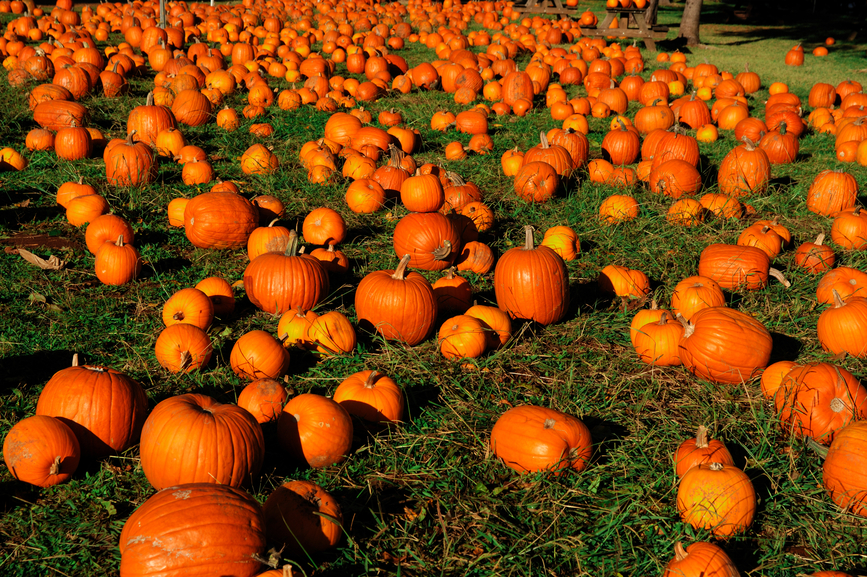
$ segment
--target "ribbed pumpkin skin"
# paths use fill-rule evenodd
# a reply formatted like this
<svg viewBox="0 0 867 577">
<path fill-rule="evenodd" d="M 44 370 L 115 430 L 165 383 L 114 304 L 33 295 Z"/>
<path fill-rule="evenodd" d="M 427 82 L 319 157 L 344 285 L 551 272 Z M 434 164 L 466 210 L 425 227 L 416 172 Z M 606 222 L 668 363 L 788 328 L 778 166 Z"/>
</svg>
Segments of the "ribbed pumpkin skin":
<svg viewBox="0 0 867 577">
<path fill-rule="evenodd" d="M 83 458 L 98 459 L 125 450 L 137 442 L 147 413 L 148 401 L 144 391 L 137 382 L 117 371 L 107 368 L 83 365 L 70 367 L 57 372 L 48 382 L 41 393 L 36 408 L 36 415 L 46 415 L 59 418 L 72 429 L 79 441 Z"/>
<path fill-rule="evenodd" d="M 493 427 L 491 434 L 491 446 L 493 453 L 509 467 L 521 473 L 536 472 L 546 470 L 558 471 L 569 468 L 579 471 L 584 469 L 592 454 L 592 445 L 590 432 L 586 425 L 576 417 L 549 408 L 527 405 L 513 408 L 502 414 Z"/>
<path fill-rule="evenodd" d="M 858 379 L 845 369 L 828 363 L 820 362 L 795 367 L 784 376 L 774 398 L 776 409 L 780 416 L 781 424 L 786 431 L 792 431 L 798 435 L 808 436 L 823 444 L 830 444 L 837 433 L 850 422 L 867 418 L 867 390 L 860 383 Z"/>
<path fill-rule="evenodd" d="M 722 244 L 711 244 L 701 252 L 697 275 L 709 278 L 717 283 L 722 289 L 735 290 L 755 290 L 763 288 L 767 285 L 768 273 L 770 262 L 768 255 L 760 249 L 754 247 Z"/>
<path fill-rule="evenodd" d="M 245 198 L 232 192 L 208 192 L 195 197 L 188 202 L 184 211 L 185 234 L 193 245 L 202 248 L 220 249 L 245 247 L 250 234 L 258 227 L 258 212 L 255 206 Z"/>
<path fill-rule="evenodd" d="M 251 302 L 260 309 L 273 314 L 281 314 L 299 307 L 306 311 L 311 309 L 329 293 L 329 281 L 327 273 L 318 259 L 309 255 L 287 256 L 281 253 L 265 253 L 255 258 L 244 270 L 244 284 L 247 295 Z"/>
<path fill-rule="evenodd" d="M 738 570 L 725 551 L 715 544 L 707 542 L 696 542 L 689 545 L 685 551 L 686 555 L 683 559 L 674 558 L 667 565 L 662 577 L 740 577 Z"/>
<path fill-rule="evenodd" d="M 393 236 L 393 244 L 396 255 L 401 258 L 408 253 L 411 257 L 409 267 L 435 271 L 443 270 L 450 267 L 460 253 L 461 247 L 460 237 L 452 223 L 446 216 L 435 212 L 426 213 L 411 213 L 402 218 L 395 228 Z M 445 251 L 446 242 L 450 246 L 450 250 L 444 257 L 440 258 L 434 253 L 439 250 Z"/>
<path fill-rule="evenodd" d="M 53 417 L 42 415 L 35 415 L 21 420 L 10 429 L 3 442 L 3 457 L 9 472 L 17 479 L 41 487 L 48 487 L 65 481 L 74 474 L 80 460 L 80 449 L 78 441 L 71 429 L 62 421 Z"/>
<path fill-rule="evenodd" d="M 755 490 L 748 476 L 736 467 L 714 463 L 698 465 L 689 470 L 681 479 L 677 497 L 677 508 L 683 521 L 695 527 L 709 529 L 716 537 L 726 537 L 746 531 L 752 523 L 756 507 L 756 497 Z"/>
<path fill-rule="evenodd" d="M 855 357 L 862 358 L 867 357 L 867 299 L 859 296 L 850 296 L 843 305 L 827 309 L 821 313 L 817 323 L 817 334 L 823 349 L 834 354 L 839 354 L 845 352 Z"/>
<path fill-rule="evenodd" d="M 414 272 L 404 272 L 409 259 L 404 258 L 397 270 L 376 271 L 368 274 L 359 283 L 355 297 L 355 307 L 359 323 L 369 322 L 384 339 L 402 342 L 410 346 L 414 346 L 420 343 L 430 334 L 437 316 L 438 308 L 431 284 L 421 274 Z"/>
<path fill-rule="evenodd" d="M 304 551 L 311 553 L 327 550 L 337 544 L 342 536 L 342 513 L 338 504 L 332 496 L 321 487 L 312 482 L 303 480 L 291 480 L 276 488 L 263 505 L 263 511 L 269 539 L 287 546 L 286 552 L 291 556 L 304 555 Z"/>
<path fill-rule="evenodd" d="M 278 440 L 291 458 L 298 462 L 306 462 L 310 467 L 318 468 L 340 463 L 345 460 L 351 449 L 353 433 L 353 424 L 349 413 L 335 401 L 315 394 L 305 393 L 292 398 L 286 405 L 278 418 Z"/>
<path fill-rule="evenodd" d="M 718 174 L 718 184 L 721 193 L 738 198 L 761 193 L 767 190 L 770 177 L 770 162 L 764 150 L 742 145 L 732 149 L 720 163 Z"/>
<path fill-rule="evenodd" d="M 167 399 L 159 403 L 150 414 L 142 430 L 140 450 L 142 468 L 151 485 L 158 490 L 170 486 L 189 483 L 214 483 L 236 487 L 248 484 L 259 471 L 264 455 L 264 442 L 260 425 L 249 412 L 235 405 L 221 404 L 208 396 L 196 394 L 186 394 Z"/>
<path fill-rule="evenodd" d="M 556 252 L 544 246 L 533 247 L 532 230 L 527 231 L 528 238 L 523 247 L 515 247 L 505 252 L 496 264 L 494 281 L 495 295 L 498 307 L 514 318 L 532 320 L 543 325 L 547 325 L 561 320 L 567 311 L 569 303 L 569 278 L 564 261 Z"/>
<path fill-rule="evenodd" d="M 830 497 L 841 508 L 863 517 L 867 517 L 867 421 L 860 421 L 850 424 L 840 431 L 831 444 L 823 465 L 823 484 Z"/>
<path fill-rule="evenodd" d="M 262 510 L 256 500 L 244 491 L 227 486 L 207 483 L 196 483 L 167 488 L 155 494 L 133 513 L 123 527 L 119 543 L 121 556 L 120 577 L 253 577 L 259 573 L 262 564 L 253 557 L 263 555 L 266 543 Z"/>
<path fill-rule="evenodd" d="M 702 379 L 719 384 L 738 384 L 749 380 L 767 366 L 772 348 L 772 338 L 767 329 L 759 322 L 742 312 L 726 307 L 710 307 L 699 311 L 693 315 L 680 343 L 680 357 L 683 364 L 690 372 Z"/>
<path fill-rule="evenodd" d="M 43 128 L 50 130 L 57 131 L 72 126 L 74 122 L 77 126 L 85 126 L 88 114 L 87 108 L 77 102 L 58 100 L 51 100 L 37 104 L 33 111 L 34 113 L 34 120 Z"/>
<path fill-rule="evenodd" d="M 106 178 L 109 183 L 115 186 L 137 186 L 151 183 L 156 179 L 158 168 L 153 149 L 145 143 L 135 142 L 129 136 L 127 141 L 106 147 L 103 156 L 106 168 Z"/>
<path fill-rule="evenodd" d="M 177 122 L 171 110 L 166 106 L 153 105 L 153 96 L 149 95 L 148 104 L 135 107 L 129 114 L 127 122 L 127 134 L 130 135 L 135 131 L 134 139 L 144 142 L 151 146 L 155 145 L 157 135 L 163 130 L 170 128 L 177 128 Z"/>
<path fill-rule="evenodd" d="M 506 75 L 502 81 L 502 98 L 505 103 L 512 106 L 516 100 L 525 99 L 532 102 L 534 95 L 532 78 L 526 72 L 518 71 L 513 71 Z"/>
</svg>

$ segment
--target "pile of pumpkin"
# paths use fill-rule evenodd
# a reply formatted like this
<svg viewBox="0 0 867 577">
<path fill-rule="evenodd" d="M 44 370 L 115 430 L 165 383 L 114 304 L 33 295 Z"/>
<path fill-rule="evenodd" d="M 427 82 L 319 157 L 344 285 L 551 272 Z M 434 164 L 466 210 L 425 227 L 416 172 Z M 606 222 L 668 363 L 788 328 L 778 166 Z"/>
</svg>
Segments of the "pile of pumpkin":
<svg viewBox="0 0 867 577">
<path fill-rule="evenodd" d="M 481 155 L 495 148 L 488 131 L 489 114 L 526 114 L 543 93 L 552 117 L 564 125 L 542 134 L 537 147 L 503 154 L 503 173 L 515 177 L 515 194 L 529 202 L 546 202 L 586 164 L 590 180 L 626 187 L 645 180 L 652 191 L 675 199 L 668 217 L 676 224 L 694 225 L 709 213 L 732 218 L 751 208 L 739 200 L 766 190 L 772 164 L 795 161 L 805 124 L 799 114 L 800 101 L 781 86 L 773 88 L 763 121 L 751 116 L 745 95 L 759 89 L 759 78 L 749 70 L 734 77 L 707 63 L 688 68 L 681 54 L 644 82 L 641 52 L 583 38 L 568 48 L 548 46 L 575 39 L 571 22 L 522 19 L 503 3 L 451 4 L 432 16 L 422 2 L 379 8 L 362 4 L 351 18 L 343 11 L 298 16 L 292 27 L 281 26 L 291 11 L 269 7 L 259 14 L 198 6 L 194 15 L 175 5 L 166 31 L 153 26 L 154 4 L 146 1 L 131 14 L 112 4 L 83 10 L 80 18 L 66 7 L 39 21 L 29 16 L 13 22 L 16 38 L 1 42 L 10 83 L 53 79 L 29 92 L 35 121 L 42 127 L 27 135 L 30 150 L 53 149 L 60 158 L 73 161 L 102 151 L 109 185 L 142 186 L 155 179 L 158 155 L 181 160 L 185 184 L 208 184 L 217 177 L 202 150 L 186 143 L 177 123 L 198 126 L 214 118 L 227 131 L 239 127 L 237 111 L 216 108 L 241 85 L 249 91 L 244 117 L 260 117 L 275 103 L 285 111 L 307 104 L 334 113 L 322 138 L 306 144 L 298 154 L 311 182 L 332 182 L 340 174 L 352 181 L 345 194 L 349 209 L 361 214 L 378 211 L 391 196 L 410 211 L 395 227 L 396 269 L 371 273 L 358 284 L 355 306 L 358 318 L 385 338 L 414 346 L 430 336 L 439 309 L 458 312 L 439 329 L 440 350 L 448 358 L 472 358 L 507 342 L 513 317 L 548 324 L 562 320 L 570 304 L 565 263 L 578 255 L 577 235 L 566 227 L 551 228 L 538 248 L 528 227 L 524 245 L 504 253 L 494 267 L 493 251 L 477 239 L 495 219 L 477 187 L 432 164 L 417 166 L 411 155 L 419 148 L 420 134 L 400 126 L 400 114 L 379 114 L 380 130 L 355 102 L 378 99 L 389 89 L 403 92 L 441 88 L 467 106 L 481 96 L 490 101 L 457 114 L 437 112 L 430 128 L 471 134 L 468 149 Z M 256 330 L 239 337 L 229 360 L 234 372 L 251 381 L 234 408 L 195 394 L 160 402 L 145 420 L 146 398 L 137 383 L 107 368 L 77 366 L 57 374 L 46 387 L 35 416 L 18 423 L 8 435 L 4 455 L 17 477 L 42 485 L 68 479 L 80 457 L 95 458 L 129 447 L 141 435 L 142 468 L 157 492 L 128 522 L 121 539 L 122 569 L 135 565 L 142 549 L 168 532 L 179 501 L 202 501 L 203 513 L 231 501 L 250 532 L 224 545 L 257 571 L 266 529 L 270 540 L 293 546 L 294 539 L 274 528 L 311 503 L 325 504 L 324 516 L 297 518 L 319 529 L 291 528 L 321 541 L 302 544 L 309 551 L 336 543 L 340 510 L 317 487 L 280 488 L 265 506 L 265 521 L 253 500 L 237 488 L 257 475 L 264 448 L 259 423 L 277 419 L 281 446 L 297 461 L 324 467 L 346 458 L 352 435 L 350 413 L 380 425 L 402 419 L 403 397 L 394 381 L 370 371 L 349 377 L 331 399 L 304 394 L 291 400 L 277 381 L 289 364 L 288 346 L 311 348 L 326 356 L 353 351 L 356 331 L 341 312 L 310 313 L 328 292 L 329 276 L 346 273 L 346 258 L 334 247 L 343 240 L 343 220 L 331 208 L 319 208 L 306 217 L 302 233 L 306 242 L 329 247 L 299 255 L 297 234 L 275 224 L 283 211 L 278 199 L 246 200 L 232 183 L 218 182 L 208 193 L 169 204 L 169 218 L 198 248 L 247 248 L 250 259 L 243 285 L 253 305 L 281 316 L 275 336 Z M 767 366 L 771 344 L 768 330 L 746 314 L 726 307 L 721 289 L 763 289 L 771 272 L 770 262 L 790 240 L 780 225 L 766 220 L 746 229 L 737 246 L 713 245 L 703 252 L 698 273 L 673 289 L 672 311 L 641 311 L 633 322 L 632 341 L 641 361 L 659 365 L 682 364 L 699 377 L 716 383 L 741 383 Z M 840 367 L 817 363 L 769 367 L 763 374 L 763 391 L 776 403 L 785 427 L 831 445 L 825 463 L 825 486 L 839 505 L 867 514 L 851 488 L 862 486 L 838 462 L 864 453 L 864 426 L 848 421 L 865 416 L 864 389 Z M 585 467 L 592 451 L 589 433 L 577 418 L 539 407 L 518 407 L 503 414 L 491 433 L 492 451 L 508 465 L 522 472 Z M 677 506 L 685 521 L 724 537 L 747 529 L 756 500 L 749 479 L 715 448 L 688 468 L 681 452 L 707 453 L 701 430 L 675 458 L 683 472 Z M 159 363 L 174 372 L 194 370 L 208 364 L 212 348 L 205 332 L 215 315 L 230 315 L 235 298 L 227 281 L 212 278 L 177 293 L 164 306 L 165 329 L 155 344 Z M 57 192 L 72 224 L 88 224 L 86 239 L 100 279 L 110 285 L 132 281 L 141 267 L 130 225 L 107 213 L 110 206 L 92 190 L 70 186 Z M 867 127 L 863 123 L 861 86 L 851 81 L 835 87 L 817 84 L 810 94 L 810 127 L 835 136 L 838 158 L 867 164 Z M 820 286 L 836 305 L 819 320 L 820 341 L 828 350 L 865 356 L 865 299 L 851 296 L 865 280 L 837 267 Z M 864 214 L 856 206 L 857 184 L 845 173 L 818 174 L 806 203 L 815 213 L 835 217 L 831 239 L 842 248 L 865 249 Z M 127 138 L 109 141 L 97 130 L 86 127 L 87 109 L 77 102 L 98 84 L 108 98 L 126 93 L 125 75 L 154 70 L 154 91 L 127 121 Z M 180 448 L 163 439 L 165 421 L 209 419 L 239 438 L 232 459 L 224 459 L 212 441 L 210 462 L 177 464 Z M 744 144 L 732 150 L 719 168 L 719 192 L 692 199 L 701 186 L 698 143 L 716 139 L 719 130 L 732 130 Z M 451 272 L 433 284 L 409 269 L 448 270 L 451 266 L 484 274 L 493 269 L 498 308 L 472 305 L 470 284 Z M 86 423 L 73 414 L 89 393 L 78 389 L 78 379 L 100 382 L 92 395 L 122 389 L 110 411 L 121 431 L 99 431 L 99 416 Z M 626 297 L 649 294 L 647 276 L 612 264 L 600 274 L 599 288 Z M 626 194 L 613 195 L 599 206 L 602 222 L 613 223 L 637 217 L 639 203 Z M 281 160 L 259 143 L 242 155 L 240 168 L 249 175 L 277 171 Z M 601 147 L 607 159 L 590 160 L 587 115 L 614 119 Z M 394 53 L 406 42 L 424 42 L 441 59 L 411 68 Z M 813 272 L 826 272 L 834 262 L 821 241 L 799 250 L 799 263 Z M 671 574 L 692 555 L 731 564 L 718 547 L 698 543 L 677 550 Z M 13 450 L 41 436 L 44 460 L 30 473 Z M 101 53 L 93 47 L 107 30 L 123 31 L 128 43 Z M 266 77 L 305 80 L 304 87 L 274 94 Z M 208 528 L 188 528 L 176 551 L 192 551 Z M 699 514 L 709 500 L 730 500 L 736 506 L 710 517 Z M 583 84 L 588 96 L 568 100 L 562 87 L 550 82 L 556 72 L 562 85 Z M 4 148 L 3 161 L 18 170 L 27 168 L 24 157 Z M 193 34 L 221 44 L 218 52 L 196 41 L 178 55 Z M 533 52 L 530 65 L 519 71 L 513 59 L 520 50 Z M 31 48 L 19 38 L 38 40 L 36 29 L 56 40 Z M 468 150 L 454 143 L 444 150 L 445 157 L 459 160 Z M 836 420 L 831 428 L 814 425 L 828 406 Z M 532 436 L 540 444 L 529 456 L 516 438 Z M 462 33 L 469 18 L 491 31 Z M 624 115 L 630 100 L 644 105 L 632 120 Z M 333 75 L 339 64 L 365 81 Z M 310 52 L 317 41 L 328 59 Z M 255 134 L 268 135 L 268 125 L 255 125 Z M 226 227 L 226 211 L 238 218 Z M 528 283 L 527 270 L 541 271 Z M 696 93 L 682 96 L 690 82 Z"/>
</svg>

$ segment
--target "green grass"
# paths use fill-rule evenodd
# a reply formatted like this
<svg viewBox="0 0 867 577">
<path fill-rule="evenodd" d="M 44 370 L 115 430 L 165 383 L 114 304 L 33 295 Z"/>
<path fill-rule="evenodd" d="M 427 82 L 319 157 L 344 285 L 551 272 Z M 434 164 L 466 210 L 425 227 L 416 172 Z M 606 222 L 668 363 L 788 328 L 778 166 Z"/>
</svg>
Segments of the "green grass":
<svg viewBox="0 0 867 577">
<path fill-rule="evenodd" d="M 654 368 L 639 363 L 627 337 L 633 307 L 599 294 L 594 283 L 602 267 L 614 263 L 641 269 L 652 279 L 656 299 L 666 304 L 677 281 L 697 273 L 698 254 L 711 242 L 733 242 L 750 221 L 777 215 L 799 244 L 829 230 L 830 220 L 808 212 L 803 198 L 814 175 L 826 168 L 846 169 L 867 186 L 867 168 L 837 163 L 831 136 L 809 134 L 802 139 L 800 161 L 774 170 L 770 192 L 750 200 L 758 215 L 739 221 L 711 220 L 693 229 L 671 227 L 664 219 L 670 202 L 637 186 L 631 191 L 642 207 L 637 220 L 612 227 L 601 226 L 596 217 L 600 202 L 616 190 L 587 182 L 583 173 L 549 204 L 529 205 L 517 199 L 499 167 L 499 156 L 510 147 L 530 148 L 539 132 L 557 125 L 541 105 L 524 118 L 492 118 L 495 153 L 454 162 L 443 161 L 443 145 L 469 136 L 431 132 L 428 119 L 437 109 L 460 110 L 448 95 L 432 92 L 385 98 L 367 107 L 374 114 L 395 106 L 424 139 L 417 161 L 440 163 L 478 184 L 498 216 L 494 229 L 481 237 L 500 253 L 521 242 L 523 224 L 533 224 L 539 233 L 559 223 L 573 226 L 582 240 L 582 255 L 568 265 L 573 303 L 565 321 L 546 328 L 519 326 L 510 344 L 473 362 L 474 370 L 441 358 L 434 337 L 410 350 L 361 332 L 355 354 L 323 361 L 295 350 L 287 384 L 296 393 L 330 394 L 346 375 L 372 367 L 393 377 L 407 392 L 408 414 L 405 425 L 374 435 L 358 429 L 351 458 L 339 466 L 307 471 L 285 460 L 272 426 L 264 427 L 267 460 L 251 491 L 261 500 L 287 478 L 312 479 L 334 494 L 343 508 L 347 536 L 337 549 L 310 559 L 291 559 L 306 575 L 660 575 L 676 542 L 711 538 L 678 521 L 672 453 L 702 423 L 724 441 L 756 485 L 760 505 L 751 530 L 722 544 L 744 575 L 787 576 L 830 568 L 867 574 L 863 552 L 867 523 L 838 510 L 821 488 L 821 460 L 800 441 L 787 437 L 755 382 L 723 387 L 699 381 L 681 368 Z M 170 294 L 212 274 L 238 281 L 248 261 L 244 252 L 193 249 L 181 230 L 169 228 L 164 211 L 170 198 L 200 192 L 181 183 L 180 167 L 164 161 L 158 182 L 139 191 L 108 188 L 101 159 L 62 162 L 51 153 L 31 153 L 26 171 L 0 173 L 0 241 L 13 246 L 15 235 L 48 235 L 61 246 L 29 248 L 44 258 L 53 253 L 69 263 L 63 271 L 40 271 L 13 254 L 2 254 L 0 310 L 0 436 L 22 418 L 33 414 L 40 390 L 54 372 L 68 365 L 75 351 L 88 363 L 106 365 L 129 374 L 144 386 L 152 403 L 183 392 L 198 392 L 232 403 L 245 384 L 227 365 L 233 341 L 252 328 L 276 331 L 277 319 L 254 308 L 240 293 L 235 314 L 211 327 L 216 356 L 205 372 L 173 377 L 158 366 L 152 349 L 162 327 L 160 309 Z M 12 576 L 117 574 L 120 556 L 116 543 L 125 519 L 153 492 L 139 466 L 137 449 L 82 467 L 69 483 L 40 491 L 17 482 L 0 467 L 0 574 Z M 286 224 L 293 227 L 315 206 L 332 206 L 344 216 L 351 234 L 342 248 L 352 260 L 352 273 L 332 282 L 332 293 L 320 310 L 341 310 L 354 321 L 354 287 L 366 273 L 396 265 L 390 238 L 397 221 L 382 212 L 367 216 L 350 213 L 343 199 L 346 181 L 323 186 L 309 184 L 296 156 L 302 143 L 320 136 L 328 116 L 309 107 L 288 113 L 272 107 L 265 118 L 277 130 L 266 142 L 282 160 L 279 172 L 267 177 L 246 177 L 235 160 L 253 141 L 247 122 L 230 135 L 212 125 L 183 130 L 188 141 L 205 148 L 220 178 L 237 180 L 245 195 L 274 194 L 287 204 Z M 850 17 L 824 14 L 781 23 L 759 13 L 747 24 L 731 20 L 732 5 L 706 1 L 700 46 L 687 53 L 690 66 L 708 60 L 736 74 L 748 60 L 765 84 L 783 80 L 804 102 L 814 81 L 866 80 L 864 39 L 844 40 L 854 24 Z M 584 472 L 519 476 L 496 461 L 486 445 L 493 422 L 510 406 L 531 402 L 577 415 L 591 428 L 595 456 Z M 81 175 L 105 194 L 115 212 L 132 222 L 146 266 L 143 278 L 123 287 L 104 287 L 96 280 L 82 231 L 67 224 L 53 197 L 58 185 Z M 762 291 L 729 294 L 729 302 L 764 323 L 775 336 L 773 360 L 828 361 L 816 338 L 816 278 L 795 269 L 790 249 L 775 261 L 794 284 L 789 290 L 774 282 Z M 131 99 L 119 102 L 88 95 L 94 123 L 111 138 L 125 133 L 125 115 L 143 101 L 152 77 L 134 79 Z M 21 95 L 1 81 L 0 97 L 6 108 L 0 122 L 0 145 L 23 150 L 24 136 L 34 124 Z M 798 41 L 809 51 L 831 34 L 839 41 L 824 60 L 807 55 L 803 68 L 786 68 L 782 56 Z M 719 142 L 701 147 L 708 190 L 714 190 L 717 163 L 736 143 L 724 132 Z M 467 274 L 479 303 L 495 303 L 492 275 Z M 598 157 L 607 121 L 591 119 L 591 157 Z M 867 254 L 837 250 L 839 264 L 867 270 Z M 411 44 L 401 53 L 412 64 L 434 57 L 426 48 Z M 867 376 L 864 361 L 848 358 L 838 362 L 861 378 Z M 681 6 L 660 9 L 660 23 L 675 25 Z M 751 97 L 751 106 L 760 116 L 765 89 Z M 648 77 L 656 66 L 655 55 L 644 50 Z M 674 27 L 659 49 L 676 46 Z M 226 102 L 239 110 L 245 104 L 241 93 Z M 274 81 L 275 92 L 289 85 Z M 600 1 L 589 5 L 601 15 Z"/>
</svg>

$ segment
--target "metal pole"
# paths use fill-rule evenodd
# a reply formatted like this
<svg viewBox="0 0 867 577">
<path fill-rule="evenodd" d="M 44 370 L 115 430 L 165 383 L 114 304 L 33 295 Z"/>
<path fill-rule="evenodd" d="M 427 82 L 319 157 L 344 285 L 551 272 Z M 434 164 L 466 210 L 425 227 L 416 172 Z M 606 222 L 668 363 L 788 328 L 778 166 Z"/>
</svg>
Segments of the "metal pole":
<svg viewBox="0 0 867 577">
<path fill-rule="evenodd" d="M 165 0 L 159 0 L 159 24 L 160 28 L 165 29 L 166 27 Z"/>
</svg>

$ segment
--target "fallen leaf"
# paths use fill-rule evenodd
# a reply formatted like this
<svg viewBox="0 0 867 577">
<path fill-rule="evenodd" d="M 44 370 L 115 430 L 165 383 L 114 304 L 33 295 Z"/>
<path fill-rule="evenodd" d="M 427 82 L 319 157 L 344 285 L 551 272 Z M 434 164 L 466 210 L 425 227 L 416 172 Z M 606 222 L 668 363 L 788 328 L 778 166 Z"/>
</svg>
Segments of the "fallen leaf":
<svg viewBox="0 0 867 577">
<path fill-rule="evenodd" d="M 59 270 L 63 268 L 66 263 L 54 255 L 50 256 L 48 260 L 43 259 L 27 250 L 19 248 L 17 253 L 32 264 L 44 270 Z"/>
</svg>

